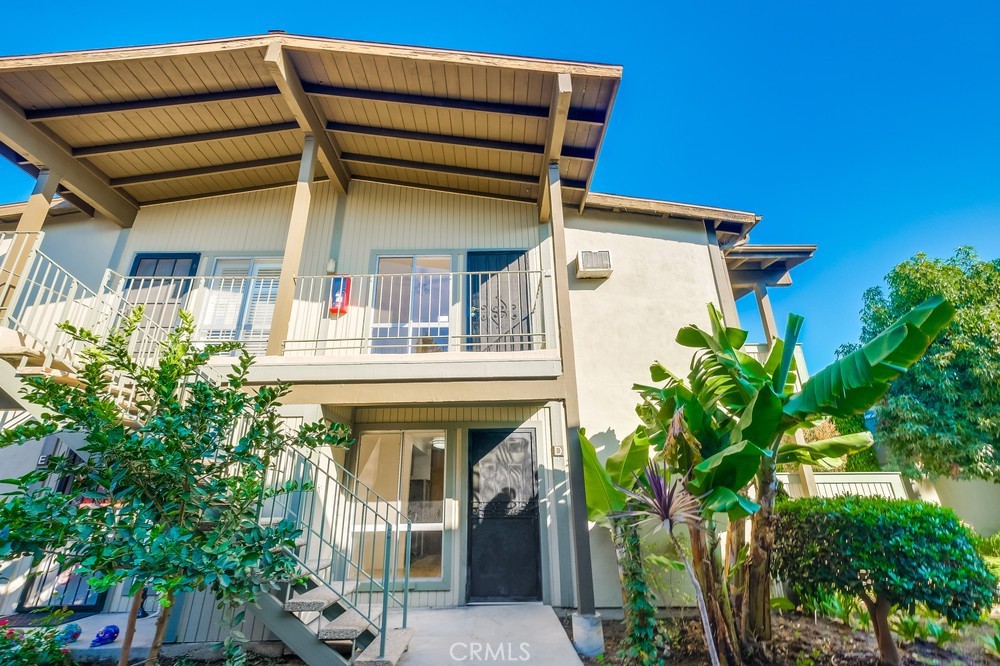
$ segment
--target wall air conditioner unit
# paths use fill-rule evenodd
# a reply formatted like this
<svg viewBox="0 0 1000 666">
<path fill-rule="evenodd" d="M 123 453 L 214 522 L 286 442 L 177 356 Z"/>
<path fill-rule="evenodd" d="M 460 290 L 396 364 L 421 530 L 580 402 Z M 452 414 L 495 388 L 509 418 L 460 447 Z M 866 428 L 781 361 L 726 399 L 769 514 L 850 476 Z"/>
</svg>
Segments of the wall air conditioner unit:
<svg viewBox="0 0 1000 666">
<path fill-rule="evenodd" d="M 611 254 L 609 250 L 582 250 L 578 252 L 577 263 L 576 277 L 581 279 L 592 278 L 608 278 L 612 273 L 612 269 Z"/>
</svg>

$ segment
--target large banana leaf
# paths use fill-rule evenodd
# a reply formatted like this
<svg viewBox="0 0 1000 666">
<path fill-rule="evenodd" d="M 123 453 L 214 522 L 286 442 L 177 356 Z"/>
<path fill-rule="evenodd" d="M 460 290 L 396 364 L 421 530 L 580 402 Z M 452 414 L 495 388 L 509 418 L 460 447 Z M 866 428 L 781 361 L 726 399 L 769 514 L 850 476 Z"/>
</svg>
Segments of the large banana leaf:
<svg viewBox="0 0 1000 666">
<path fill-rule="evenodd" d="M 645 427 L 639 425 L 633 433 L 625 437 L 620 446 L 619 450 L 609 457 L 605 467 L 611 481 L 615 486 L 630 489 L 635 485 L 635 474 L 641 471 L 649 461 L 650 455 L 650 441 Z"/>
<path fill-rule="evenodd" d="M 720 513 L 726 513 L 731 521 L 747 517 L 759 509 L 760 505 L 737 493 L 725 487 L 717 487 L 701 498 L 702 507 L 705 514 Z"/>
<path fill-rule="evenodd" d="M 826 460 L 839 459 L 846 455 L 857 453 L 873 445 L 873 439 L 872 434 L 866 431 L 803 444 L 791 443 L 783 443 L 779 445 L 776 456 L 776 464 L 796 463 L 801 464 L 818 464 Z"/>
<path fill-rule="evenodd" d="M 714 455 L 704 460 L 693 468 L 688 486 L 691 493 L 697 496 L 703 496 L 718 488 L 727 488 L 735 492 L 744 488 L 756 474 L 760 465 L 761 458 L 771 454 L 747 441 L 743 441 L 726 448 Z"/>
<path fill-rule="evenodd" d="M 741 417 L 731 436 L 732 441 L 747 440 L 762 449 L 769 449 L 778 435 L 783 415 L 783 405 L 781 399 L 767 383 L 761 389 L 756 392 Z"/>
<path fill-rule="evenodd" d="M 900 375 L 921 357 L 937 335 L 949 324 L 955 313 L 954 308 L 940 296 L 934 296 L 918 306 L 858 350 L 826 367 L 808 380 L 799 392 L 793 395 L 785 405 L 785 415 L 800 420 L 823 414 L 842 417 L 861 413 L 877 402 L 888 389 L 888 383 Z"/>
<path fill-rule="evenodd" d="M 614 486 L 606 469 L 599 461 L 596 450 L 585 434 L 585 430 L 581 429 L 579 434 L 582 457 L 588 514 L 589 519 L 600 524 L 609 525 L 609 515 L 623 511 L 626 505 L 626 496 Z"/>
</svg>

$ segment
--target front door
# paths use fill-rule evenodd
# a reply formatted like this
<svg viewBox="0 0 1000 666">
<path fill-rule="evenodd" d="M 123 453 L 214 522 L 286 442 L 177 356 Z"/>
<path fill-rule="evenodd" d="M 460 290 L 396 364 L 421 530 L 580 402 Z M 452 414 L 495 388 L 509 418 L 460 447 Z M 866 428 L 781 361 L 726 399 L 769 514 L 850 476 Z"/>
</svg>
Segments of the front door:
<svg viewBox="0 0 1000 666">
<path fill-rule="evenodd" d="M 469 430 L 470 491 L 467 595 L 469 602 L 536 601 L 541 599 L 539 504 L 534 430 Z"/>
<path fill-rule="evenodd" d="M 469 351 L 521 351 L 533 349 L 533 341 L 531 319 L 532 293 L 527 254 L 523 251 L 475 251 L 467 254 L 467 290 L 469 303 L 468 336 L 467 346 Z"/>
</svg>

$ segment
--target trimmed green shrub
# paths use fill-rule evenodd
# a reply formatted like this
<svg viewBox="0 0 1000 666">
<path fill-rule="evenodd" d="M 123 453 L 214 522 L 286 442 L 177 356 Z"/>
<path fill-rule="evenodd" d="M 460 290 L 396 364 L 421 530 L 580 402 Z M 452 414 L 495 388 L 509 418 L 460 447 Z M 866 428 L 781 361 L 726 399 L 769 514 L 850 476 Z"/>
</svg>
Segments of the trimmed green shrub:
<svg viewBox="0 0 1000 666">
<path fill-rule="evenodd" d="M 997 579 L 990 573 L 975 546 L 975 535 L 957 519 L 952 510 L 922 502 L 868 497 L 848 496 L 833 498 L 811 498 L 782 502 L 777 510 L 774 552 L 775 572 L 799 595 L 808 596 L 832 589 L 859 596 L 871 615 L 883 662 L 897 665 L 900 659 L 889 628 L 889 614 L 894 606 L 913 610 L 918 603 L 954 622 L 976 621 L 996 598 Z"/>
</svg>

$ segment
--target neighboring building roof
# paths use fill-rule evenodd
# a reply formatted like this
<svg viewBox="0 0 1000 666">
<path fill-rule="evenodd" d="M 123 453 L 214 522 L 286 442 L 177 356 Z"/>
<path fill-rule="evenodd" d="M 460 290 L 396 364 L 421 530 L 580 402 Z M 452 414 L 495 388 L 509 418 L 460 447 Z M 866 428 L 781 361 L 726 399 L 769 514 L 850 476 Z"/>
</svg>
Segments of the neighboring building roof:
<svg viewBox="0 0 1000 666">
<path fill-rule="evenodd" d="M 751 292 L 755 284 L 761 284 L 765 286 L 789 286 L 791 283 L 790 270 L 815 256 L 817 245 L 756 245 L 745 244 L 732 247 L 727 251 L 725 257 L 736 299 Z"/>
<path fill-rule="evenodd" d="M 351 178 L 388 182 L 532 201 L 544 196 L 540 181 L 551 158 L 559 158 L 565 204 L 580 205 L 586 198 L 623 70 L 618 66 L 277 34 L 258 36 L 172 44 L 0 58 L 0 139 L 4 156 L 30 171 L 57 157 L 74 168 L 57 169 L 67 185 L 100 209 L 134 210 L 135 206 L 285 184 L 295 181 L 306 131 L 316 134 L 323 176 L 343 189 Z M 91 186 L 74 188 L 74 179 L 87 179 Z M 105 202 L 91 196 L 97 188 L 105 195 Z"/>
<path fill-rule="evenodd" d="M 746 237 L 750 230 L 761 220 L 761 216 L 750 212 L 707 206 L 672 202 L 652 199 L 590 192 L 586 200 L 586 206 L 614 211 L 674 218 L 713 222 L 720 242 L 725 248 Z"/>
<path fill-rule="evenodd" d="M 16 223 L 19 219 L 26 205 L 26 202 L 18 202 L 16 203 L 0 204 L 0 224 Z M 48 214 L 50 216 L 58 216 L 79 213 L 80 209 L 76 205 L 65 200 L 57 198 L 51 203 Z"/>
</svg>

